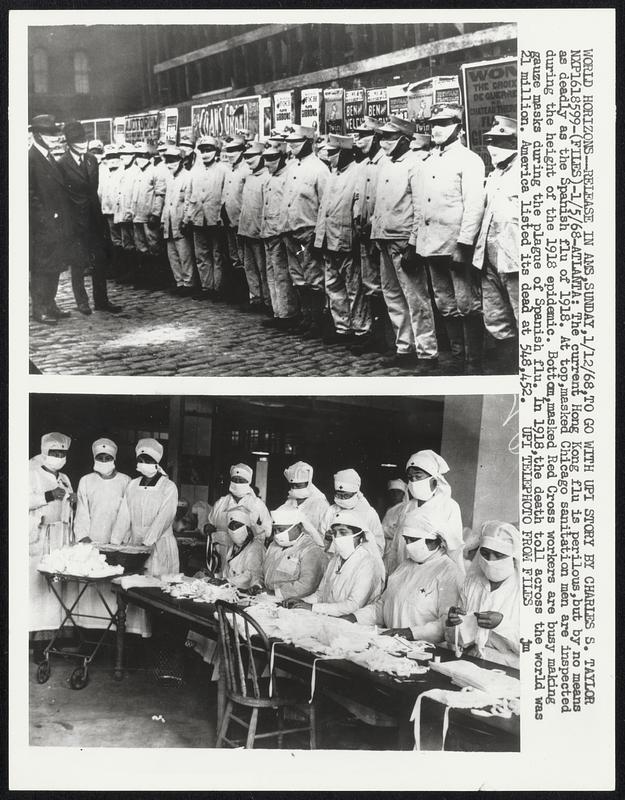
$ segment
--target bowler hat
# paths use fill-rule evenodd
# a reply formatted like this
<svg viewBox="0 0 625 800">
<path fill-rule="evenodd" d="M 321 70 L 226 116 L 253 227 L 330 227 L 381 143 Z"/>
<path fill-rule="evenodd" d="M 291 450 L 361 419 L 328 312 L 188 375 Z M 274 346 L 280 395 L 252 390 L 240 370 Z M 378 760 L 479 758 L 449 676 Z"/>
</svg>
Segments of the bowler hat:
<svg viewBox="0 0 625 800">
<path fill-rule="evenodd" d="M 60 127 L 56 122 L 54 116 L 47 114 L 42 114 L 34 117 L 31 122 L 30 129 L 33 133 L 38 133 L 46 135 L 58 135 L 60 131 Z"/>
<path fill-rule="evenodd" d="M 82 123 L 76 120 L 70 120 L 65 124 L 64 131 L 68 145 L 69 144 L 88 141 L 88 137 Z"/>
</svg>

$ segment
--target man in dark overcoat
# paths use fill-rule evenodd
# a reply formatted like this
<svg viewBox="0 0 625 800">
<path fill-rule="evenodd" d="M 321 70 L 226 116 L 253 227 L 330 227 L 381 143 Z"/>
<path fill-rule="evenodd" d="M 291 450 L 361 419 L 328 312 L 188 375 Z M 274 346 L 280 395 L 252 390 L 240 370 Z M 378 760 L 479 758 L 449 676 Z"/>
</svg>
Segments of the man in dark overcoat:
<svg viewBox="0 0 625 800">
<path fill-rule="evenodd" d="M 71 205 L 74 236 L 70 259 L 72 274 L 72 285 L 78 309 L 83 314 L 90 315 L 92 311 L 84 284 L 84 274 L 92 274 L 94 309 L 116 313 L 121 312 L 121 307 L 110 303 L 107 293 L 107 231 L 106 222 L 102 214 L 98 196 L 99 164 L 94 155 L 88 152 L 88 136 L 82 124 L 75 120 L 65 123 L 65 133 L 68 149 L 59 163 L 68 191 Z"/>
</svg>

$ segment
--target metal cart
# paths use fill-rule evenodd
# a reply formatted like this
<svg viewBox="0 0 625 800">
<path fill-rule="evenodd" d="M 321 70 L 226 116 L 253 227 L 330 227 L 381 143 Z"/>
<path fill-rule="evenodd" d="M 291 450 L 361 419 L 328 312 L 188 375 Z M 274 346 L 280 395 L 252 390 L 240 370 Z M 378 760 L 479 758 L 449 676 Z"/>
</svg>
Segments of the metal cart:
<svg viewBox="0 0 625 800">
<path fill-rule="evenodd" d="M 84 688 L 89 682 L 88 668 L 101 646 L 107 646 L 104 640 L 111 627 L 117 624 L 117 610 L 113 611 L 100 589 L 105 584 L 109 584 L 115 575 L 97 578 L 93 578 L 40 570 L 50 589 L 54 594 L 65 613 L 62 622 L 44 651 L 44 660 L 38 665 L 36 678 L 38 683 L 43 684 L 47 682 L 51 674 L 50 655 L 58 655 L 83 661 L 70 675 L 70 687 L 77 690 Z M 81 598 L 89 586 L 94 586 L 108 616 L 81 613 L 76 610 Z M 75 620 L 80 617 L 108 621 L 107 627 L 101 630 L 101 634 L 96 641 L 88 640 Z M 79 643 L 78 650 L 54 646 L 67 623 L 71 623 L 77 632 Z M 63 585 L 74 583 L 78 589 L 76 597 L 69 607 L 63 596 Z"/>
</svg>

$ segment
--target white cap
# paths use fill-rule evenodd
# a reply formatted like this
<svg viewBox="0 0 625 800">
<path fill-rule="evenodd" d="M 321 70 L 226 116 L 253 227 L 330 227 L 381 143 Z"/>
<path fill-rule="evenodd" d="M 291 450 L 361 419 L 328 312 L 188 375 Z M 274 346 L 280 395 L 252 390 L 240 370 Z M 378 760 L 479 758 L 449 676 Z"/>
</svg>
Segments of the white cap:
<svg viewBox="0 0 625 800">
<path fill-rule="evenodd" d="M 334 476 L 334 488 L 339 491 L 354 492 L 359 491 L 361 484 L 361 479 L 357 472 L 353 469 L 348 469 L 337 472 Z"/>
<path fill-rule="evenodd" d="M 227 515 L 227 519 L 228 523 L 234 520 L 240 523 L 250 527 L 252 523 L 249 511 L 243 507 L 236 507 L 229 511 Z"/>
<path fill-rule="evenodd" d="M 271 514 L 273 524 L 282 526 L 283 525 L 293 525 L 302 521 L 302 515 L 297 507 L 290 507 L 286 505 L 283 505 L 272 511 Z"/>
<path fill-rule="evenodd" d="M 406 514 L 400 531 L 401 535 L 416 538 L 421 538 L 431 540 L 437 539 L 437 532 L 434 526 L 420 508 Z"/>
<path fill-rule="evenodd" d="M 388 481 L 387 486 L 387 490 L 397 490 L 405 492 L 407 487 L 405 482 L 400 479 L 394 479 Z"/>
<path fill-rule="evenodd" d="M 422 450 L 412 455 L 409 459 L 406 465 L 406 469 L 413 467 L 422 469 L 430 475 L 434 477 L 445 474 L 449 471 L 449 467 L 446 461 L 438 454 L 432 450 Z"/>
<path fill-rule="evenodd" d="M 313 473 L 313 467 L 307 463 L 302 461 L 299 461 L 284 470 L 284 476 L 289 483 L 309 483 L 312 481 Z"/>
<path fill-rule="evenodd" d="M 50 450 L 68 450 L 71 443 L 71 437 L 58 432 L 52 432 L 42 436 L 41 441 L 41 453 L 47 455 Z"/>
<path fill-rule="evenodd" d="M 508 523 L 497 521 L 487 521 L 482 527 L 480 545 L 508 556 L 513 556 L 518 558 L 519 544 L 519 532 L 514 526 Z"/>
<path fill-rule="evenodd" d="M 106 453 L 115 457 L 117 453 L 118 449 L 117 445 L 111 440 L 107 438 L 100 438 L 92 443 L 92 452 L 94 456 L 100 453 Z"/>
<path fill-rule="evenodd" d="M 144 454 L 151 456 L 159 464 L 163 454 L 163 447 L 158 441 L 152 438 L 143 438 L 137 444 L 135 450 L 137 456 Z"/>
<path fill-rule="evenodd" d="M 231 466 L 230 471 L 230 477 L 244 477 L 247 483 L 251 483 L 253 475 L 253 471 L 248 465 L 241 463 Z"/>
<path fill-rule="evenodd" d="M 358 530 L 367 531 L 368 529 L 364 523 L 362 516 L 351 510 L 338 509 L 334 514 L 330 522 L 330 527 L 339 524 L 357 528 Z"/>
</svg>

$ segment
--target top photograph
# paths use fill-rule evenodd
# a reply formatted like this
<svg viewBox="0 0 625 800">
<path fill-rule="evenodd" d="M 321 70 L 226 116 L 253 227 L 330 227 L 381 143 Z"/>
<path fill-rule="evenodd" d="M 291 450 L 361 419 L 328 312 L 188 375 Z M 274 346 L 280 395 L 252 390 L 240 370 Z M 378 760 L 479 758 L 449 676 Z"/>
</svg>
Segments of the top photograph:
<svg viewBox="0 0 625 800">
<path fill-rule="evenodd" d="M 59 375 L 261 377 L 507 375 L 518 373 L 519 197 L 517 26 L 513 22 L 449 23 L 436 24 L 62 25 L 28 27 L 28 130 L 23 130 L 28 153 L 30 330 L 29 373 Z"/>
</svg>

